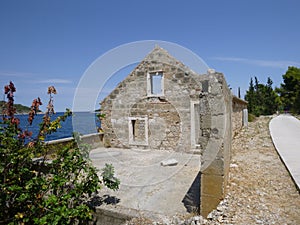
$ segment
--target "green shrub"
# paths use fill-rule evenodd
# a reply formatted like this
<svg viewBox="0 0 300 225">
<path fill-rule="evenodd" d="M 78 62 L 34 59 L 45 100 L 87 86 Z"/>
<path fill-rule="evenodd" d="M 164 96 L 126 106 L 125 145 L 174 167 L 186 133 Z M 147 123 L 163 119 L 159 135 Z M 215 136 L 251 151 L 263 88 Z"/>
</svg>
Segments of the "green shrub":
<svg viewBox="0 0 300 225">
<path fill-rule="evenodd" d="M 48 147 L 44 142 L 45 136 L 57 130 L 61 125 L 60 123 L 73 113 L 67 109 L 65 114 L 52 121 L 50 119 L 51 113 L 54 113 L 52 102 L 53 89 L 50 90 L 50 100 L 43 121 L 40 125 L 40 131 L 37 137 L 33 138 L 28 130 L 22 131 L 19 127 L 19 120 L 14 116 L 13 95 L 15 89 L 11 81 L 10 85 L 5 87 L 5 94 L 7 95 L 8 101 L 0 126 L 0 224 L 86 224 L 93 218 L 93 205 L 90 204 L 92 198 L 104 184 L 115 191 L 119 188 L 119 180 L 113 176 L 114 171 L 112 165 L 106 165 L 102 173 L 103 177 L 100 179 L 97 174 L 98 171 L 87 157 L 87 152 L 89 148 L 81 143 L 78 146 L 74 141 L 56 150 L 54 156 L 50 161 L 48 153 Z M 33 101 L 32 109 L 29 119 L 31 123 L 41 101 Z M 84 147 L 82 152 L 79 146 Z"/>
</svg>

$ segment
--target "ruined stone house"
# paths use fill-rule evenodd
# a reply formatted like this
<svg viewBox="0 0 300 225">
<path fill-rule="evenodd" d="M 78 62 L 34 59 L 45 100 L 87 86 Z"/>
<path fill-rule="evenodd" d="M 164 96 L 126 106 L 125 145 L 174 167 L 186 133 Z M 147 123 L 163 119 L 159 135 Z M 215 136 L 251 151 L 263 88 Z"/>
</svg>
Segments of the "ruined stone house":
<svg viewBox="0 0 300 225">
<path fill-rule="evenodd" d="M 232 132 L 232 124 L 233 98 L 224 78 L 223 74 L 210 70 L 205 74 L 197 74 L 173 57 L 165 50 L 156 46 L 153 51 L 145 57 L 143 61 L 101 102 L 101 111 L 106 115 L 102 122 L 102 127 L 104 131 L 104 144 L 111 147 L 149 149 L 154 151 L 161 150 L 171 150 L 179 152 L 202 154 L 201 167 L 200 209 L 201 215 L 207 215 L 219 202 L 224 196 L 228 175 L 230 156 Z M 235 126 L 240 126 L 241 117 Z M 244 103 L 240 110 L 246 107 Z M 235 115 L 240 116 L 239 112 Z"/>
</svg>

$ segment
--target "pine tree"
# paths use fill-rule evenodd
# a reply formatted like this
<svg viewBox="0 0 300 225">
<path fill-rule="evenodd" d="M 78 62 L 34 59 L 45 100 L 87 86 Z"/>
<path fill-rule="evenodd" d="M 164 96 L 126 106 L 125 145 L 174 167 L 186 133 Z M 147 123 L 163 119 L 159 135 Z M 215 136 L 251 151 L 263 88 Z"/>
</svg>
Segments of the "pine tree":
<svg viewBox="0 0 300 225">
<path fill-rule="evenodd" d="M 253 113 L 254 109 L 254 91 L 255 93 L 253 82 L 253 80 L 251 76 L 249 87 L 249 90 L 247 91 L 245 96 L 245 100 L 248 101 L 248 109 L 249 113 Z"/>
<path fill-rule="evenodd" d="M 277 108 L 276 100 L 277 96 L 275 92 L 272 87 L 273 83 L 273 82 L 270 77 L 268 77 L 267 84 L 265 86 L 265 92 L 264 101 L 265 99 L 264 106 L 264 110 L 263 114 L 267 115 L 274 114 L 276 112 Z"/>
<path fill-rule="evenodd" d="M 277 109 L 277 102 L 276 100 L 277 96 L 275 92 L 272 87 L 273 82 L 270 77 L 268 78 L 267 83 L 266 85 L 262 84 L 260 84 L 256 76 L 254 79 L 255 79 L 255 84 L 253 84 L 253 80 L 251 76 L 249 88 L 244 99 L 248 101 L 248 112 L 257 116 L 262 115 L 270 115 L 275 113 Z"/>
</svg>

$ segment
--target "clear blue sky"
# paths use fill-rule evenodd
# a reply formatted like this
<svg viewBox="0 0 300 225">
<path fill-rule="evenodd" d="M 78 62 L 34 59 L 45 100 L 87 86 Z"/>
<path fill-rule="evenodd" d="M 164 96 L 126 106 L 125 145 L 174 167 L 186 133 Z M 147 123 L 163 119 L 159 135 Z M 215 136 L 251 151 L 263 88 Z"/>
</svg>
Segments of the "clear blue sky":
<svg viewBox="0 0 300 225">
<path fill-rule="evenodd" d="M 106 52 L 120 45 L 135 41 L 146 40 L 161 40 L 176 43 L 189 49 L 201 57 L 209 66 L 217 71 L 224 73 L 228 84 L 237 92 L 237 87 L 241 87 L 242 94 L 244 94 L 249 84 L 250 77 L 257 76 L 261 83 L 265 83 L 269 75 L 277 87 L 282 81 L 282 76 L 290 65 L 300 67 L 300 31 L 299 27 L 300 17 L 300 0 L 265 0 L 233 1 L 215 0 L 205 1 L 197 0 L 185 1 L 165 0 L 139 1 L 135 0 L 117 1 L 41 0 L 28 0 L 24 1 L 6 0 L 0 0 L 0 85 L 3 86 L 11 80 L 15 83 L 17 90 L 15 101 L 29 106 L 33 98 L 40 96 L 45 104 L 47 100 L 46 90 L 49 85 L 54 85 L 58 91 L 55 101 L 56 110 L 61 111 L 72 106 L 74 92 L 80 79 L 91 63 Z"/>
</svg>

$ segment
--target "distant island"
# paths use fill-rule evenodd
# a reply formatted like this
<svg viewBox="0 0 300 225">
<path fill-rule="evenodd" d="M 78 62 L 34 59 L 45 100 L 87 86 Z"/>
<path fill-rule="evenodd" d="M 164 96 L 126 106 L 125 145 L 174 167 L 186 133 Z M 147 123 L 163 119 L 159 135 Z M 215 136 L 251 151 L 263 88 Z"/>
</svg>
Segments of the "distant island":
<svg viewBox="0 0 300 225">
<path fill-rule="evenodd" d="M 14 107 L 16 107 L 16 113 L 19 114 L 25 114 L 29 113 L 29 112 L 31 108 L 27 106 L 25 106 L 21 104 L 14 104 Z M 2 110 L 7 106 L 5 106 L 6 102 L 4 101 L 0 101 L 0 114 L 2 114 Z M 38 111 L 41 112 L 41 110 Z"/>
</svg>

